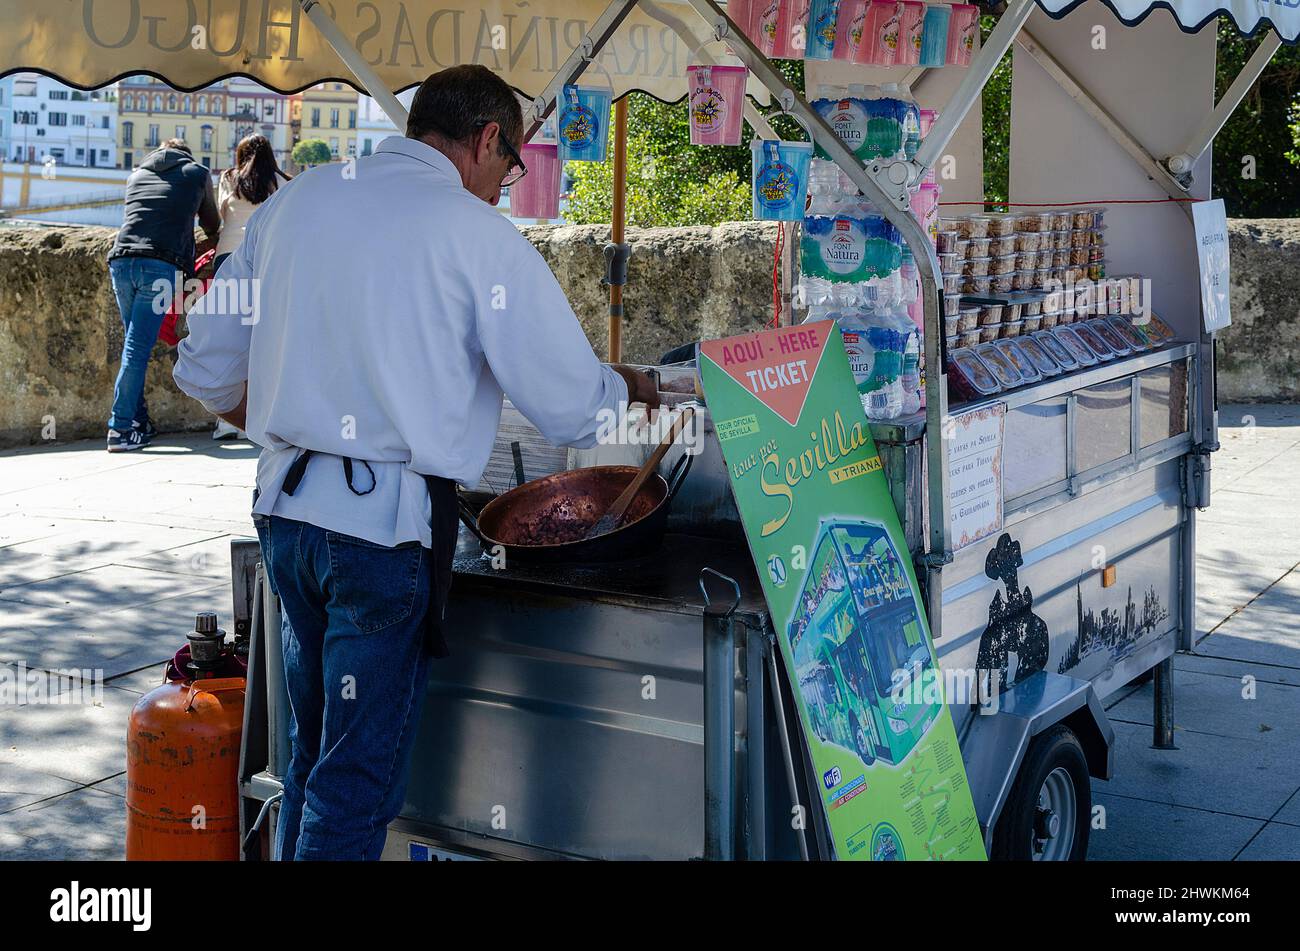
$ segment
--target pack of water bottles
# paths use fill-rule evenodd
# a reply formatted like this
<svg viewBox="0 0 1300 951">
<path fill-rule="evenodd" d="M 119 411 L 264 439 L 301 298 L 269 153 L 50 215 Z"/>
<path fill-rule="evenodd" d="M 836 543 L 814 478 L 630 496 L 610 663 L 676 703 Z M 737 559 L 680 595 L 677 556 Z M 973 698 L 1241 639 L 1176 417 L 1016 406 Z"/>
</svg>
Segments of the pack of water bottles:
<svg viewBox="0 0 1300 951">
<path fill-rule="evenodd" d="M 847 86 L 818 85 L 816 98 L 810 103 L 861 162 L 879 161 L 888 162 L 913 158 L 919 148 L 921 137 L 920 109 L 906 84 L 890 83 L 877 87 L 864 84 L 851 84 Z M 828 157 L 819 149 L 815 155 L 821 159 Z"/>
<path fill-rule="evenodd" d="M 918 290 L 915 266 L 898 230 L 866 201 L 832 163 L 814 159 L 810 175 L 810 201 L 800 240 L 801 274 L 796 297 L 807 310 L 806 320 L 837 320 L 867 417 L 874 420 L 892 419 L 920 408 L 919 333 L 908 312 Z"/>
<path fill-rule="evenodd" d="M 807 311 L 806 320 L 834 319 L 838 323 L 867 418 L 875 420 L 892 419 L 916 411 L 921 407 L 920 333 L 910 314 L 919 292 L 916 266 L 901 234 L 858 190 L 849 177 L 830 161 L 814 158 L 809 175 L 809 199 L 800 241 L 800 279 L 797 297 Z M 905 86 L 820 87 L 813 105 L 860 160 L 889 162 L 912 158 L 920 144 L 920 112 Z"/>
</svg>

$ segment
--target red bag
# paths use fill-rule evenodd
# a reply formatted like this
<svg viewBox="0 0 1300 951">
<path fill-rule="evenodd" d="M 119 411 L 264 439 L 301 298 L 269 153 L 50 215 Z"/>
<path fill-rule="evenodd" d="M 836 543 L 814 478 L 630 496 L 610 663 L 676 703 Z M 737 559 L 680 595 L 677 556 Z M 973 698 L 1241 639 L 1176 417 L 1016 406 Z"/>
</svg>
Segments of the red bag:
<svg viewBox="0 0 1300 951">
<path fill-rule="evenodd" d="M 164 317 L 159 333 L 159 339 L 169 346 L 176 347 L 181 339 L 176 332 L 178 317 L 184 313 L 184 303 L 185 297 L 184 290 L 180 288 Z M 216 256 L 216 249 L 212 248 L 197 258 L 195 264 L 195 274 L 200 274 L 209 266 Z M 206 291 L 212 280 L 210 276 L 205 278 L 200 278 L 203 291 Z"/>
</svg>

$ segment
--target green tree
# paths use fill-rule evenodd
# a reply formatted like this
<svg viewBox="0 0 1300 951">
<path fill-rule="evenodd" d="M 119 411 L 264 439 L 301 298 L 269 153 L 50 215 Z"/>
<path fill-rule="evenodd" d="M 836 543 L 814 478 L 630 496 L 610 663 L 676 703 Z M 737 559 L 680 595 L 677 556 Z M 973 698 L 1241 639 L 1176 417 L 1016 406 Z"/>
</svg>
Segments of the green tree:
<svg viewBox="0 0 1300 951">
<path fill-rule="evenodd" d="M 295 164 L 304 167 L 329 163 L 332 159 L 332 153 L 327 143 L 320 139 L 304 139 L 297 143 L 292 150 L 292 158 Z"/>
<path fill-rule="evenodd" d="M 983 174 L 985 200 L 989 202 L 1004 202 L 1008 200 L 1009 188 L 1009 158 L 1012 55 L 1008 52 L 993 72 L 982 94 Z M 982 15 L 980 21 L 982 42 L 987 41 L 988 36 L 997 21 L 997 17 Z"/>
<path fill-rule="evenodd" d="M 1277 51 L 1255 85 L 1213 141 L 1213 195 L 1224 199 L 1229 217 L 1290 217 L 1300 215 L 1300 112 L 1296 98 L 1300 88 L 1300 48 L 1284 45 Z M 1222 95 L 1254 50 L 1260 40 L 1242 37 L 1228 19 L 1222 19 L 1219 26 L 1216 96 Z"/>
<path fill-rule="evenodd" d="M 750 174 L 751 154 L 747 143 L 755 134 L 746 122 L 740 147 L 691 146 L 686 102 L 664 103 L 642 93 L 630 93 L 628 114 L 627 224 L 646 227 L 709 224 L 751 218 Z M 565 218 L 574 223 L 608 223 L 612 216 L 613 158 L 603 163 L 569 162 L 565 168 L 572 181 Z M 798 60 L 776 64 L 798 88 L 802 88 L 803 64 Z M 782 136 L 804 138 L 789 117 L 776 116 L 769 119 Z"/>
</svg>

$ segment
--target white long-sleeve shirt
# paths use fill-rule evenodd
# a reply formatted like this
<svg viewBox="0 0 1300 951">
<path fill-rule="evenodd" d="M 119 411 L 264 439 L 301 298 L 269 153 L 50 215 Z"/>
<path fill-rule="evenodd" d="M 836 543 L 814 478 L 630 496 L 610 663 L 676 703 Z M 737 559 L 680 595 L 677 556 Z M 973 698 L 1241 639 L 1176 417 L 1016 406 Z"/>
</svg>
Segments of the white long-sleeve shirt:
<svg viewBox="0 0 1300 951">
<path fill-rule="evenodd" d="M 423 473 L 477 485 L 491 451 L 499 423 L 503 391 L 545 437 L 557 445 L 594 446 L 600 417 L 627 404 L 627 386 L 618 374 L 597 360 L 562 290 L 538 253 L 501 212 L 466 191 L 453 164 L 441 152 L 417 140 L 393 135 L 354 165 L 331 164 L 308 171 L 280 188 L 249 218 L 243 243 L 223 265 L 207 295 L 192 309 L 173 375 L 179 388 L 218 414 L 235 408 L 248 381 L 247 434 L 264 449 L 258 464 L 256 513 L 284 516 L 388 546 L 413 541 L 430 546 L 430 508 Z M 375 472 L 375 490 L 360 497 L 348 489 L 341 469 L 343 456 L 368 461 Z M 313 457 L 294 496 L 281 493 L 284 475 L 301 448 L 330 455 Z M 360 492 L 371 485 L 366 469 L 357 464 L 353 483 Z"/>
<path fill-rule="evenodd" d="M 234 187 L 233 176 L 224 174 L 219 178 L 217 201 L 218 208 L 221 218 L 221 225 L 216 252 L 218 256 L 233 252 L 243 240 L 247 222 L 258 206 L 240 196 Z"/>
</svg>

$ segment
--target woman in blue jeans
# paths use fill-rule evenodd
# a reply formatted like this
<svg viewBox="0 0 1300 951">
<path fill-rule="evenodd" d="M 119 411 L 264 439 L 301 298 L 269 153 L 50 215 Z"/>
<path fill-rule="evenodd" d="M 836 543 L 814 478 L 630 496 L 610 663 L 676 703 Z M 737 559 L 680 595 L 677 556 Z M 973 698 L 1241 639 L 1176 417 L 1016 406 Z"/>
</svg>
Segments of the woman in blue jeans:
<svg viewBox="0 0 1300 951">
<path fill-rule="evenodd" d="M 145 380 L 150 356 L 175 287 L 184 277 L 172 264 L 159 259 L 140 256 L 119 257 L 109 262 L 111 281 L 124 326 L 124 341 L 121 365 L 115 382 L 112 413 L 108 422 L 108 450 L 118 452 L 143 447 L 155 434 L 144 397 Z"/>
</svg>

